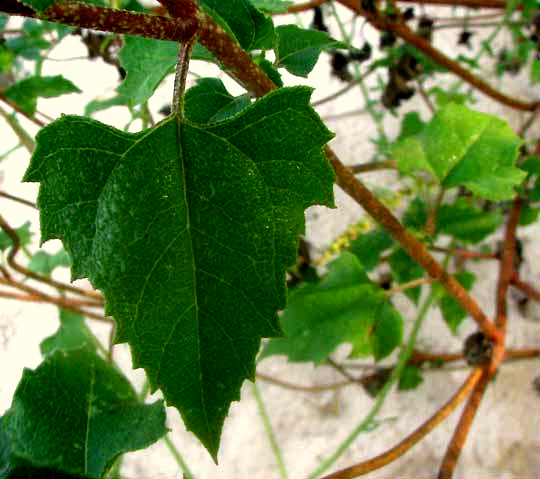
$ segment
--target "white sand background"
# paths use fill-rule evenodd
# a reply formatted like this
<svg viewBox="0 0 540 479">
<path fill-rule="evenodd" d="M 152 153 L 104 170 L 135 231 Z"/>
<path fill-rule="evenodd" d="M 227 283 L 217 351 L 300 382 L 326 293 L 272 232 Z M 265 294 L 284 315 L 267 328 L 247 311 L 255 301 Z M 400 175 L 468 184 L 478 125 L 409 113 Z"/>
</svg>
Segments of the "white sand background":
<svg viewBox="0 0 540 479">
<path fill-rule="evenodd" d="M 456 478 L 488 478 L 511 479 L 540 478 L 540 396 L 532 389 L 531 382 L 540 372 L 537 359 L 504 366 L 486 394 L 459 462 Z M 368 412 L 374 401 L 360 388 L 351 386 L 336 392 L 309 394 L 290 391 L 260 381 L 258 384 L 282 450 L 290 479 L 303 478 L 331 453 Z M 241 402 L 233 403 L 225 424 L 217 467 L 191 433 L 187 433 L 176 410 L 168 407 L 168 426 L 172 429 L 171 438 L 197 478 L 254 478 L 271 479 L 280 477 L 249 383 L 243 386 Z M 462 383 L 468 372 L 463 369 L 450 372 L 426 372 L 424 384 L 410 393 L 391 393 L 378 417 L 379 425 L 373 432 L 360 435 L 332 469 L 346 466 L 379 453 L 396 443 L 437 410 Z M 39 342 L 58 328 L 57 309 L 51 306 L 0 300 L 0 415 L 9 407 L 12 396 L 24 367 L 34 368 L 40 363 Z M 39 101 L 38 108 L 54 118 L 64 113 L 82 114 L 84 106 L 90 99 L 110 97 L 117 80 L 117 71 L 99 61 L 51 62 L 45 62 L 43 75 L 62 74 L 74 82 L 84 93 Z M 434 478 L 458 417 L 459 410 L 411 451 L 394 464 L 367 476 L 371 478 L 420 479 Z M 315 207 L 307 211 L 307 237 L 318 255 L 348 224 L 364 217 L 364 211 L 336 188 L 337 210 Z M 337 134 L 331 145 L 345 163 L 356 164 L 370 160 L 374 148 L 368 140 L 376 135 L 368 114 L 339 119 L 328 119 L 327 126 Z M 181 472 L 164 444 L 160 442 L 146 450 L 127 454 L 123 475 L 130 478 L 164 479 L 181 477 Z M 315 368 L 308 364 L 288 364 L 284 358 L 269 358 L 260 364 L 259 371 L 302 385 L 326 384 L 342 378 L 328 367 Z M 419 347 L 441 351 L 460 351 L 463 340 L 475 329 L 471 321 L 462 325 L 457 338 L 451 335 L 434 309 L 420 332 Z M 1 189 L 31 200 L 36 199 L 37 185 L 20 183 L 30 157 L 26 151 L 20 149 L 0 164 Z M 540 316 L 532 305 L 524 318 L 511 300 L 509 342 L 512 347 L 540 347 Z M 285 75 L 287 85 L 304 83 L 317 87 L 312 99 L 322 98 L 344 86 L 336 79 L 329 76 L 328 56 L 324 55 L 307 81 Z M 496 263 L 471 266 L 479 279 L 471 292 L 489 314 L 493 312 Z M 540 277 L 540 263 L 535 242 L 540 229 L 534 225 L 520 230 L 519 237 L 523 240 L 526 260 L 521 272 L 525 279 L 536 285 Z M 30 219 L 38 241 L 38 215 L 32 209 L 0 198 L 0 211 L 15 227 Z M 362 107 L 363 101 L 358 88 L 317 109 L 323 118 Z M 517 129 L 525 117 L 479 95 L 478 109 L 499 115 Z M 509 93 L 525 99 L 538 98 L 538 88 L 529 88 L 525 74 L 514 78 L 505 77 L 503 87 Z M 72 58 L 86 55 L 85 49 L 77 39 L 67 39 L 50 53 L 51 58 Z M 132 371 L 127 345 L 115 346 L 115 359 L 139 388 L 144 379 L 142 371 Z M 95 116 L 102 121 L 121 128 L 129 120 L 124 108 L 113 108 Z M 377 172 L 362 177 L 368 184 L 397 185 L 397 174 Z M 169 100 L 172 91 L 170 78 L 149 102 L 155 112 Z M 449 52 L 454 52 L 458 29 L 436 35 L 437 45 Z M 5 151 L 16 144 L 18 140 L 0 120 L 0 150 Z M 401 116 L 405 111 L 420 110 L 424 119 L 429 118 L 425 106 L 417 95 L 398 110 Z M 414 317 L 414 309 L 404 296 L 397 299 L 408 327 Z M 194 61 L 193 70 L 210 77 L 218 70 Z M 107 340 L 109 328 L 90 322 L 94 331 L 103 341 Z M 390 139 L 397 133 L 399 121 L 388 116 L 387 125 Z M 367 26 L 363 34 L 376 45 L 378 36 Z M 59 242 L 48 242 L 44 248 L 54 252 L 59 248 Z M 231 93 L 242 93 L 241 89 L 228 80 Z M 59 278 L 69 279 L 68 271 L 59 271 Z M 452 81 L 451 75 L 440 75 L 444 82 Z M 346 346 L 336 353 L 342 357 L 348 351 Z M 440 9 L 446 17 L 452 13 L 449 9 Z M 33 125 L 23 122 L 34 133 Z"/>
</svg>

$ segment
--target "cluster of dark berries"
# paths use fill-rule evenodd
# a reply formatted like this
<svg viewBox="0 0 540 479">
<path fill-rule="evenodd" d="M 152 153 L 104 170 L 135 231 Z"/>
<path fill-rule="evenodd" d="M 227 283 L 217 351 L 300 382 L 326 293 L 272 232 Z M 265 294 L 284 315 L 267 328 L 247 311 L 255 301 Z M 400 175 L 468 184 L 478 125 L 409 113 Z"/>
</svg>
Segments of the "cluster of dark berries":
<svg viewBox="0 0 540 479">
<path fill-rule="evenodd" d="M 422 66 L 415 57 L 409 54 L 403 54 L 397 63 L 389 68 L 389 77 L 388 82 L 383 92 L 381 101 L 386 108 L 394 108 L 399 106 L 401 101 L 410 99 L 415 94 L 415 89 L 407 83 L 417 77 L 422 71 Z"/>
<path fill-rule="evenodd" d="M 371 58 L 372 48 L 369 43 L 365 42 L 363 46 L 359 49 L 355 49 L 344 53 L 337 51 L 332 54 L 331 61 L 332 74 L 343 81 L 352 81 L 352 76 L 349 70 L 349 65 L 351 61 L 360 63 L 366 61 Z"/>
</svg>

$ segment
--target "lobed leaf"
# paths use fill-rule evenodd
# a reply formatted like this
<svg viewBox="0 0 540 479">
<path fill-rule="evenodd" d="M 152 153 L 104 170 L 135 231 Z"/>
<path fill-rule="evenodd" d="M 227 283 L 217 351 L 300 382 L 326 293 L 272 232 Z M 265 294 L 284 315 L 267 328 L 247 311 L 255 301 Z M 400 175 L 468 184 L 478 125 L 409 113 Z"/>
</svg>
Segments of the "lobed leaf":
<svg viewBox="0 0 540 479">
<path fill-rule="evenodd" d="M 41 181 L 38 203 L 41 211 L 42 241 L 60 237 L 72 260 L 72 278 L 88 277 L 94 286 L 104 292 L 107 311 L 117 322 L 117 342 L 129 342 L 135 367 L 144 367 L 153 390 L 160 387 L 168 404 L 178 408 L 188 426 L 216 459 L 222 426 L 231 401 L 238 398 L 242 380 L 254 378 L 254 360 L 262 337 L 281 335 L 275 311 L 285 307 L 285 268 L 296 260 L 297 238 L 304 228 L 304 209 L 313 204 L 333 205 L 333 172 L 321 148 L 332 136 L 309 105 L 311 89 L 301 87 L 276 90 L 226 121 L 202 126 L 176 117 L 168 118 L 149 130 L 134 134 L 122 132 L 90 119 L 65 116 L 40 131 L 25 181 Z"/>
<path fill-rule="evenodd" d="M 473 111 L 462 105 L 448 104 L 439 111 L 420 133 L 395 143 L 391 149 L 391 153 L 398 162 L 398 166 L 402 173 L 409 174 L 416 170 L 424 170 L 434 175 L 445 189 L 462 185 L 477 195 L 494 201 L 498 201 L 512 198 L 515 194 L 514 188 L 520 184 L 525 177 L 525 173 L 514 166 L 522 140 L 512 131 L 506 123 L 492 115 Z"/>
<path fill-rule="evenodd" d="M 0 420 L 0 478 L 33 477 L 45 477 L 43 470 L 49 470 L 52 477 L 64 477 L 74 475 L 97 479 L 103 475 L 116 457 L 123 453 L 147 447 L 165 434 L 165 411 L 162 400 L 149 405 L 140 403 L 129 381 L 113 366 L 88 349 L 83 348 L 64 351 L 56 350 L 45 359 L 36 370 L 25 369 L 15 392 L 11 407 Z"/>
<path fill-rule="evenodd" d="M 325 50 L 339 48 L 350 49 L 350 45 L 343 43 L 332 38 L 325 32 L 308 29 L 302 29 L 295 25 L 284 25 L 276 28 L 276 35 L 274 48 L 276 56 L 275 67 L 284 67 L 291 73 L 298 76 L 307 77 L 314 67 L 317 62 L 321 52 Z"/>
<path fill-rule="evenodd" d="M 60 75 L 55 76 L 32 76 L 24 79 L 10 86 L 3 92 L 3 96 L 14 103 L 25 113 L 31 116 L 35 115 L 38 97 L 47 98 L 51 98 L 70 93 L 80 93 L 80 90 L 69 80 Z"/>
</svg>

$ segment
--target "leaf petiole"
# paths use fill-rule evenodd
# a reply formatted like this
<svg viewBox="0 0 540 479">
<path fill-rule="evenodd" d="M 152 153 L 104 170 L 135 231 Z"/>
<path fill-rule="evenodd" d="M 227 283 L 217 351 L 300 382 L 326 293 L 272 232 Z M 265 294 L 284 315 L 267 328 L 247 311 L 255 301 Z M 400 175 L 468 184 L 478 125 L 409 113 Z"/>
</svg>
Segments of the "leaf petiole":
<svg viewBox="0 0 540 479">
<path fill-rule="evenodd" d="M 181 120 L 184 116 L 184 95 L 185 91 L 187 74 L 189 69 L 189 63 L 192 49 L 195 42 L 195 37 L 181 44 L 178 60 L 176 68 L 171 116 L 177 115 Z"/>
</svg>

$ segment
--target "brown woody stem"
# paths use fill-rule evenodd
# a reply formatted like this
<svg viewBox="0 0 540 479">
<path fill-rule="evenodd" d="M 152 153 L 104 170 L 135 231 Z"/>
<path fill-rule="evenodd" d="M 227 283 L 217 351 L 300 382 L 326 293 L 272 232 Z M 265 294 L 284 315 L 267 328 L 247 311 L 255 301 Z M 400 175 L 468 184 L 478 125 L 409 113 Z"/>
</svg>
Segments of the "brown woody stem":
<svg viewBox="0 0 540 479">
<path fill-rule="evenodd" d="M 383 467 L 399 458 L 407 452 L 428 434 L 454 411 L 458 405 L 468 397 L 470 393 L 482 376 L 482 370 L 477 368 L 470 373 L 467 379 L 454 395 L 434 415 L 398 444 L 384 453 L 366 461 L 361 462 L 355 465 L 323 477 L 322 479 L 351 479 Z"/>
</svg>

